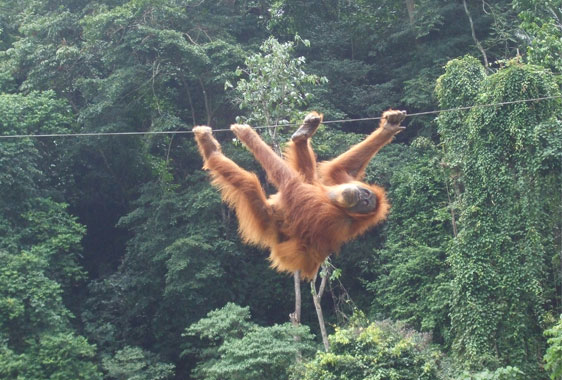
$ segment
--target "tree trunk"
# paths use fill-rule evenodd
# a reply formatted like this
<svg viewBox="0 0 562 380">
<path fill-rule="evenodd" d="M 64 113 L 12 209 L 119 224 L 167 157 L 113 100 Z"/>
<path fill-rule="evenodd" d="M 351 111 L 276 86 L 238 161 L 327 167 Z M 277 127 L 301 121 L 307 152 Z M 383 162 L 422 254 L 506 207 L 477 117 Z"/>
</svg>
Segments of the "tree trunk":
<svg viewBox="0 0 562 380">
<path fill-rule="evenodd" d="M 296 326 L 300 325 L 301 317 L 302 296 L 301 295 L 301 286 L 300 271 L 296 271 L 294 274 L 294 280 L 295 302 L 295 311 L 289 315 L 291 323 Z"/>
<path fill-rule="evenodd" d="M 452 227 L 453 231 L 453 236 L 456 238 L 458 234 L 456 219 L 456 216 L 452 199 L 450 195 L 450 192 L 447 178 L 445 175 L 445 179 L 444 181 L 445 183 L 448 200 L 448 205 L 450 210 Z M 445 171 L 444 168 L 443 171 Z M 455 181 L 454 178 L 453 181 Z"/>
<path fill-rule="evenodd" d="M 329 270 L 327 266 L 323 263 L 321 272 L 322 274 L 322 278 L 320 287 L 317 293 L 316 288 L 316 283 L 317 275 L 311 283 L 311 290 L 314 304 L 316 311 L 321 332 L 322 339 L 326 353 L 329 351 L 329 342 L 321 305 L 321 299 L 323 295 L 329 276 Z"/>
<path fill-rule="evenodd" d="M 406 8 L 408 13 L 410 25 L 413 25 L 415 21 L 414 13 L 415 11 L 415 7 L 414 0 L 406 0 Z"/>
<path fill-rule="evenodd" d="M 201 78 L 199 78 L 199 81 L 203 96 L 204 103 L 207 117 L 206 116 L 207 121 L 206 125 L 209 126 L 211 125 L 212 116 L 209 104 L 207 93 L 203 82 Z"/>
<path fill-rule="evenodd" d="M 194 106 L 193 103 L 190 89 L 187 83 L 187 82 L 183 76 L 180 76 L 181 81 L 183 85 L 184 86 L 188 101 L 190 107 L 193 124 L 194 126 L 197 125 Z"/>
<path fill-rule="evenodd" d="M 488 69 L 488 61 L 486 53 L 476 36 L 473 21 L 467 5 L 466 0 L 463 0 L 463 5 L 466 13 L 469 20 L 473 40 L 474 40 L 477 47 L 481 53 L 483 57 L 484 63 L 485 68 Z"/>
<path fill-rule="evenodd" d="M 301 317 L 301 309 L 302 301 L 301 292 L 301 288 L 300 271 L 296 271 L 294 274 L 294 280 L 295 302 L 295 311 L 289 314 L 289 318 L 293 326 L 297 327 L 300 325 Z M 296 354 L 296 361 L 300 363 L 302 360 L 302 354 L 299 350 Z M 296 335 L 294 337 L 295 342 L 300 342 L 300 336 Z"/>
</svg>

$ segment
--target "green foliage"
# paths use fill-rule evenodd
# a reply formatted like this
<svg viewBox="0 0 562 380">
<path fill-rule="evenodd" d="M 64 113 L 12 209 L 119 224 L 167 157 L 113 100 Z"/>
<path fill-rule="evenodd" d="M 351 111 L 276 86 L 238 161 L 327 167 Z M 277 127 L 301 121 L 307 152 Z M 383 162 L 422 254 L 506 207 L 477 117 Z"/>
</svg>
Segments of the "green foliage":
<svg viewBox="0 0 562 380">
<path fill-rule="evenodd" d="M 207 316 L 186 329 L 185 336 L 197 336 L 207 342 L 206 347 L 199 352 L 199 362 L 193 373 L 195 378 L 213 380 L 223 379 L 228 380 L 263 379 L 286 379 L 291 368 L 295 363 L 297 355 L 306 355 L 311 353 L 313 348 L 310 332 L 306 326 L 294 326 L 289 323 L 267 327 L 259 326 L 249 321 L 250 317 L 249 309 L 230 303 L 220 309 L 209 312 Z"/>
<path fill-rule="evenodd" d="M 88 343 L 84 337 L 77 336 L 69 332 L 50 334 L 49 333 L 39 337 L 38 341 L 31 344 L 31 347 L 24 360 L 25 366 L 18 375 L 18 379 L 36 379 L 69 380 L 74 379 L 93 380 L 102 378 L 97 366 L 93 361 L 95 354 L 95 347 Z"/>
<path fill-rule="evenodd" d="M 254 54 L 246 58 L 243 69 L 237 68 L 237 74 L 244 77 L 238 80 L 235 87 L 237 95 L 235 101 L 239 103 L 240 109 L 249 109 L 249 115 L 241 120 L 245 122 L 256 125 L 272 125 L 288 122 L 296 110 L 305 106 L 312 96 L 308 89 L 313 85 L 327 82 L 327 78 L 304 73 L 305 58 L 301 56 L 297 58 L 292 57 L 295 47 L 295 42 L 281 43 L 271 36 L 260 47 L 261 53 Z M 301 39 L 297 36 L 294 41 L 301 42 L 308 47 L 310 42 Z M 227 80 L 226 87 L 234 87 Z"/>
<path fill-rule="evenodd" d="M 543 332 L 548 338 L 548 347 L 544 356 L 545 368 L 550 374 L 550 378 L 553 380 L 558 379 L 562 376 L 562 318 L 560 318 L 557 324 Z"/>
<path fill-rule="evenodd" d="M 464 121 L 464 140 L 459 141 L 453 138 L 456 133 L 444 118 L 439 120 L 440 131 L 451 146 L 455 156 L 446 155 L 446 160 L 463 163 L 457 179 L 465 190 L 459 196 L 459 233 L 450 250 L 450 262 L 453 276 L 452 287 L 451 322 L 454 335 L 453 350 L 462 366 L 472 369 L 493 368 L 501 367 L 505 364 L 515 365 L 528 375 L 538 374 L 537 364 L 528 360 L 529 347 L 539 350 L 542 344 L 539 334 L 544 302 L 544 289 L 542 283 L 547 262 L 554 253 L 550 244 L 553 225 L 557 223 L 551 216 L 552 206 L 559 210 L 561 206 L 558 200 L 546 207 L 543 199 L 549 199 L 560 185 L 559 178 L 552 183 L 554 172 L 540 168 L 545 167 L 558 170 L 559 165 L 552 166 L 551 156 L 560 146 L 556 117 L 560 102 L 555 100 L 536 103 L 513 104 L 495 108 L 477 107 L 453 126 L 461 128 Z M 556 95 L 558 91 L 552 78 L 545 70 L 538 67 L 514 64 L 484 79 L 481 84 L 481 92 L 476 101 L 481 104 L 552 95 Z M 451 69 L 444 74 L 441 84 L 463 72 Z M 449 96 L 440 90 L 440 96 L 450 100 L 454 93 Z M 466 64 L 471 67 L 470 59 L 465 59 Z"/>
<path fill-rule="evenodd" d="M 11 254 L 0 251 L 0 257 L 3 263 L 0 273 L 0 336 L 2 340 L 0 351 L 0 357 L 7 360 L 0 360 L 0 374 L 3 378 L 68 380 L 75 379 L 97 379 L 102 378 L 94 361 L 95 346 L 89 344 L 85 338 L 74 333 L 69 324 L 70 313 L 63 304 L 61 286 L 46 276 L 49 268 L 46 259 L 25 251 L 20 254 Z"/>
<path fill-rule="evenodd" d="M 47 91 L 43 92 L 32 92 L 27 95 L 10 95 L 6 94 L 0 95 L 1 128 L 4 134 L 28 134 L 51 133 L 61 133 L 70 132 L 70 128 L 72 121 L 68 106 L 64 100 L 57 99 L 53 91 Z"/>
<path fill-rule="evenodd" d="M 442 342 L 447 335 L 448 318 L 449 268 L 446 262 L 446 248 L 453 238 L 451 213 L 448 202 L 448 191 L 441 162 L 442 157 L 436 146 L 426 138 L 420 137 L 414 141 L 410 147 L 402 146 L 382 151 L 375 160 L 375 165 L 381 160 L 389 160 L 394 163 L 389 175 L 389 196 L 392 206 L 387 229 L 385 246 L 379 253 L 379 265 L 370 269 L 375 275 L 376 281 L 367 284 L 367 289 L 374 295 L 371 310 L 374 315 L 380 315 L 405 322 L 419 330 L 432 332 L 435 339 Z"/>
<path fill-rule="evenodd" d="M 68 211 L 68 206 L 53 199 L 60 198 L 58 187 L 66 182 L 61 157 L 64 153 L 65 143 L 27 139 L 2 142 L 0 146 L 0 161 L 3 169 L 0 178 L 0 190 L 3 196 L 0 202 L 0 231 L 2 238 L 0 245 L 0 257 L 3 264 L 0 270 L 0 333 L 2 362 L 0 372 L 3 378 L 34 379 L 94 379 L 101 378 L 94 360 L 95 348 L 83 337 L 75 333 L 70 323 L 72 314 L 62 300 L 72 298 L 71 290 L 84 279 L 84 273 L 78 262 L 82 249 L 81 243 L 85 230 Z M 67 132 L 71 130 L 71 118 L 65 102 L 56 98 L 52 91 L 42 92 L 33 92 L 28 95 L 0 95 L 0 129 L 6 134 L 51 133 Z"/>
<path fill-rule="evenodd" d="M 303 326 L 296 327 L 289 323 L 264 327 L 255 326 L 239 340 L 227 340 L 219 349 L 220 361 L 202 371 L 208 379 L 227 379 L 238 380 L 253 379 L 257 380 L 266 378 L 279 380 L 286 379 L 291 366 L 295 364 L 296 356 L 303 354 L 309 354 L 313 351 L 312 338 L 307 327 Z"/>
<path fill-rule="evenodd" d="M 379 322 L 353 324 L 345 328 L 337 328 L 334 334 L 329 336 L 331 352 L 317 352 L 314 358 L 310 361 L 305 363 L 302 372 L 296 372 L 293 378 L 307 380 L 319 379 L 328 380 L 344 379 L 351 380 L 400 379 L 436 379 L 437 375 L 440 353 L 429 346 L 428 337 L 408 329 L 402 324 L 387 321 Z"/>
<path fill-rule="evenodd" d="M 560 0 L 468 2 L 476 35 L 493 65 L 485 71 L 476 58 L 458 58 L 447 64 L 434 94 L 432 85 L 449 58 L 478 53 L 461 1 L 425 0 L 390 2 L 355 0 L 298 1 L 98 0 L 28 1 L 0 0 L 0 134 L 187 130 L 199 123 L 224 129 L 241 111 L 234 106 L 246 102 L 247 120 L 257 125 L 300 119 L 296 111 L 306 107 L 323 111 L 327 120 L 380 115 L 388 106 L 414 111 L 450 108 L 560 93 Z M 285 339 L 295 332 L 282 323 L 292 309 L 291 280 L 270 270 L 264 252 L 239 244 L 235 217 L 209 185 L 190 135 L 0 140 L 0 377 L 10 379 L 100 378 L 100 367 L 112 378 L 184 377 L 195 365 L 215 371 L 212 376 L 286 377 L 295 347 Z M 544 314 L 560 314 L 560 177 L 562 157 L 562 129 L 559 101 L 549 101 L 440 114 L 437 125 L 428 117 L 407 119 L 410 127 L 377 156 L 365 179 L 384 185 L 393 204 L 389 222 L 343 248 L 335 259 L 345 291 L 332 290 L 323 305 L 327 322 L 341 321 L 343 307 L 369 309 L 372 315 L 404 320 L 419 330 L 432 332 L 435 341 L 454 353 L 455 365 L 476 378 L 541 378 L 536 356 L 545 350 Z M 322 127 L 312 142 L 320 159 L 333 158 L 373 129 L 370 121 Z M 208 319 L 208 335 L 181 337 L 182 331 L 228 301 L 250 306 L 252 318 L 229 308 L 240 326 Z M 259 173 L 250 155 L 231 142 L 229 133 L 216 133 L 227 155 L 243 166 Z M 303 322 L 316 326 L 313 309 L 304 307 Z M 552 70 L 509 63 L 518 50 L 524 56 L 518 60 Z M 239 81 L 242 92 L 225 90 L 225 84 Z"/>
<path fill-rule="evenodd" d="M 5 342 L 0 343 L 0 375 L 2 378 L 11 379 L 17 378 L 19 369 L 25 367 L 23 362 L 24 358 L 18 355 L 6 346 Z"/>
<path fill-rule="evenodd" d="M 519 11 L 519 17 L 521 21 L 521 27 L 527 34 L 528 40 L 527 55 L 527 59 L 529 63 L 540 65 L 546 68 L 550 68 L 555 73 L 561 74 L 562 70 L 562 2 L 559 0 L 518 0 L 514 2 L 514 7 Z"/>
<path fill-rule="evenodd" d="M 56 281 L 66 288 L 70 288 L 72 284 L 84 279 L 85 275 L 78 262 L 82 249 L 81 242 L 86 231 L 84 227 L 77 222 L 75 217 L 71 217 L 67 212 L 67 205 L 57 203 L 47 199 L 39 199 L 34 202 L 34 209 L 22 215 L 26 227 L 22 232 L 20 238 L 26 242 L 24 246 L 31 247 L 30 251 L 34 256 L 45 258 L 49 264 L 47 271 L 48 276 Z"/>
<path fill-rule="evenodd" d="M 465 105 L 470 105 L 481 91 L 480 83 L 485 77 L 485 70 L 477 59 L 469 55 L 461 58 L 450 60 L 445 66 L 445 70 L 446 74 L 438 78 L 436 86 L 436 92 L 440 105 L 448 109 Z M 449 115 L 448 111 L 442 115 Z M 446 123 L 442 123 L 446 127 Z"/>
<path fill-rule="evenodd" d="M 435 90 L 439 105 L 445 109 L 451 109 L 474 104 L 481 91 L 482 82 L 486 76 L 484 68 L 477 59 L 471 56 L 460 58 L 449 61 L 445 67 L 445 74 L 438 78 Z M 467 111 L 450 111 L 441 113 L 437 119 L 439 132 L 447 160 L 447 167 L 454 186 L 454 178 L 458 175 L 457 171 L 463 166 L 465 153 L 468 148 L 468 130 L 464 121 Z"/>
<path fill-rule="evenodd" d="M 480 372 L 472 374 L 468 373 L 464 373 L 460 376 L 454 379 L 457 380 L 521 380 L 526 379 L 525 374 L 516 367 L 507 366 L 499 368 L 494 371 L 487 370 Z"/>
<path fill-rule="evenodd" d="M 133 347 L 128 346 L 116 352 L 114 356 L 103 360 L 103 366 L 106 371 L 108 376 L 112 379 L 121 380 L 160 380 L 173 379 L 175 365 L 166 363 L 159 362 L 154 354 L 148 352 L 138 347 Z"/>
<path fill-rule="evenodd" d="M 249 321 L 250 317 L 250 311 L 248 307 L 241 307 L 233 303 L 227 303 L 224 307 L 211 311 L 203 318 L 186 329 L 185 336 L 197 336 L 203 339 L 208 339 L 215 348 L 221 345 L 225 340 L 233 338 L 240 338 L 249 330 L 252 325 Z"/>
<path fill-rule="evenodd" d="M 323 87 L 322 106 L 326 113 L 351 117 L 378 116 L 381 111 L 390 107 L 404 107 L 411 113 L 415 110 L 435 109 L 436 103 L 432 93 L 434 80 L 440 75 L 440 68 L 452 57 L 457 57 L 476 50 L 469 25 L 462 3 L 434 0 L 389 2 L 355 1 L 344 2 L 332 0 L 319 4 L 294 0 L 275 1 L 270 20 L 272 31 L 287 37 L 297 33 L 310 41 L 314 48 L 307 58 L 312 71 L 329 79 L 328 85 Z M 501 1 L 478 6 L 475 2 L 472 12 L 477 34 L 486 47 L 490 57 L 505 58 L 515 54 L 516 27 L 519 23 L 509 1 Z M 434 132 L 430 119 L 417 118 L 410 121 L 414 127 L 424 127 L 424 134 L 429 135 Z M 505 15 L 501 28 L 496 20 Z M 496 12 L 496 6 L 502 10 Z"/>
<path fill-rule="evenodd" d="M 203 182 L 199 184 L 200 193 L 194 192 L 195 186 L 189 191 L 179 188 L 168 189 L 167 183 L 152 182 L 145 185 L 134 209 L 120 220 L 119 225 L 133 233 L 134 237 L 129 241 L 126 255 L 118 273 L 92 286 L 92 298 L 88 301 L 93 309 L 103 298 L 109 306 L 102 317 L 89 313 L 84 315 L 88 322 L 88 327 L 101 341 L 105 341 L 104 331 L 113 331 L 116 335 L 109 341 L 140 344 L 144 339 L 159 339 L 168 350 L 177 349 L 179 334 L 187 322 L 206 312 L 208 306 L 216 305 L 214 297 L 220 298 L 224 297 L 223 289 L 215 287 L 216 293 L 208 292 L 224 273 L 221 257 L 214 253 L 220 246 L 224 256 L 235 255 L 233 244 L 220 238 L 220 217 L 214 222 L 203 226 L 195 222 L 199 217 L 213 220 L 220 207 L 220 199 L 215 195 L 201 189 L 209 186 Z M 158 326 L 158 338 L 154 336 L 150 326 Z M 106 347 L 111 353 L 118 347 Z M 191 310 L 187 316 L 184 310 Z M 214 242 L 206 245 L 205 241 Z"/>
<path fill-rule="evenodd" d="M 67 146 L 63 143 L 57 144 L 49 141 L 11 140 L 0 143 L 0 163 L 4 169 L 0 175 L 0 191 L 3 195 L 0 201 L 0 231 L 6 238 L 0 243 L 0 247 L 11 252 L 26 250 L 33 256 L 44 259 L 48 266 L 46 270 L 49 277 L 67 288 L 73 283 L 82 279 L 84 274 L 78 264 L 78 258 L 82 250 L 81 241 L 85 231 L 83 226 L 77 223 L 76 218 L 69 215 L 67 205 L 54 201 L 53 198 L 60 197 L 59 186 L 67 181 L 63 168 L 62 157 Z M 62 133 L 71 131 L 71 118 L 65 102 L 56 98 L 52 91 L 42 93 L 34 92 L 26 96 L 18 95 L 0 95 L 0 128 L 7 134 Z M 50 164 L 45 162 L 48 156 Z"/>
<path fill-rule="evenodd" d="M 268 309 L 278 307 L 287 308 L 291 301 L 278 302 L 291 284 L 268 269 L 263 255 L 242 247 L 237 234 L 236 217 L 221 203 L 219 194 L 209 185 L 206 174 L 198 171 L 182 184 L 170 187 L 167 182 L 152 182 L 145 185 L 131 212 L 122 218 L 119 225 L 128 230 L 132 235 L 120 270 L 114 275 L 91 284 L 90 295 L 82 315 L 86 322 L 86 329 L 103 352 L 111 355 L 119 348 L 133 344 L 140 346 L 146 340 L 152 341 L 151 351 L 159 354 L 164 359 L 194 363 L 194 353 L 189 351 L 179 360 L 182 345 L 181 333 L 186 326 L 200 319 L 212 308 L 216 308 L 230 300 L 247 303 L 256 309 L 254 319 L 270 321 Z M 273 315 L 273 321 L 284 320 L 284 315 Z M 225 277 L 229 279 L 228 286 L 222 286 Z M 259 305 L 272 305 L 260 309 Z"/>
<path fill-rule="evenodd" d="M 63 326 L 69 316 L 69 312 L 64 307 L 62 302 L 60 285 L 45 276 L 48 266 L 46 260 L 26 251 L 16 254 L 1 251 L 0 256 L 4 264 L 0 272 L 0 280 L 1 288 L 0 299 L 1 311 L 0 330 L 4 336 L 8 337 L 11 342 L 17 346 L 23 345 L 28 336 L 41 331 L 45 327 L 57 328 Z"/>
<path fill-rule="evenodd" d="M 69 145 L 64 141 L 57 142 L 40 140 L 19 139 L 21 140 L 4 140 L 0 145 L 0 163 L 2 170 L 0 177 L 0 191 L 2 195 L 0 202 L 0 212 L 9 215 L 8 220 L 13 219 L 17 213 L 22 214 L 26 212 L 29 205 L 25 202 L 29 199 L 53 190 L 51 187 L 59 188 L 69 178 L 64 173 L 65 165 L 62 158 Z M 32 92 L 27 95 L 18 95 L 0 94 L 0 130 L 4 135 L 55 133 L 67 133 L 73 130 L 72 120 L 67 103 L 63 100 L 57 99 L 53 91 Z"/>
</svg>

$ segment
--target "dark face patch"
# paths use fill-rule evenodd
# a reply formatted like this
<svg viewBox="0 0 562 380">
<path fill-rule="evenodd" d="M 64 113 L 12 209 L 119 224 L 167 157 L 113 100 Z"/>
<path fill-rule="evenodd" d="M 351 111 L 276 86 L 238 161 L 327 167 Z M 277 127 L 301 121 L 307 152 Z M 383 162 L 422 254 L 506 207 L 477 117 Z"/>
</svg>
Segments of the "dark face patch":
<svg viewBox="0 0 562 380">
<path fill-rule="evenodd" d="M 349 194 L 349 196 L 353 196 L 356 200 L 354 206 L 347 208 L 347 211 L 354 213 L 365 214 L 372 212 L 376 208 L 377 204 L 377 199 L 373 192 L 366 188 L 361 187 L 357 187 L 353 194 Z"/>
</svg>

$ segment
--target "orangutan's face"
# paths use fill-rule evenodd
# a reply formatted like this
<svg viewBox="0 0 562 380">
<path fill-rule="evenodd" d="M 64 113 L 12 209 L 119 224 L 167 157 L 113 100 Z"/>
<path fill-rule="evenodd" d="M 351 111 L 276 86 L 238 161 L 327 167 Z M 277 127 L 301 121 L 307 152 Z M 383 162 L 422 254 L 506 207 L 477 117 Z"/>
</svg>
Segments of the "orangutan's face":
<svg viewBox="0 0 562 380">
<path fill-rule="evenodd" d="M 329 197 L 334 203 L 352 213 L 366 214 L 371 212 L 377 207 L 377 199 L 374 193 L 366 186 L 360 183 L 347 183 L 341 185 L 333 186 L 329 191 Z"/>
</svg>

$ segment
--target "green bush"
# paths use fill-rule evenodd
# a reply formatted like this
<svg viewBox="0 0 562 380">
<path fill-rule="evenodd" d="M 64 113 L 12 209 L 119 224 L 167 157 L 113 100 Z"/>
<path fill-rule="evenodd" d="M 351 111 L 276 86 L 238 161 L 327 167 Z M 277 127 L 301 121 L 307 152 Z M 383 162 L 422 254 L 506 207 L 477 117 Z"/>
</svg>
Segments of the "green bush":
<svg viewBox="0 0 562 380">
<path fill-rule="evenodd" d="M 562 378 L 562 315 L 559 321 L 556 325 L 549 329 L 545 331 L 545 336 L 549 337 L 547 342 L 549 346 L 544 357 L 545 363 L 545 368 L 550 374 L 551 379 L 558 379 Z"/>
<path fill-rule="evenodd" d="M 318 352 L 310 362 L 304 364 L 301 372 L 294 374 L 294 379 L 309 380 L 365 380 L 388 379 L 398 380 L 425 379 L 436 379 L 438 375 L 438 366 L 441 354 L 430 346 L 429 335 L 419 333 L 407 328 L 403 324 L 389 321 L 355 324 L 345 328 L 337 328 L 334 334 L 330 336 L 331 352 Z"/>
</svg>

